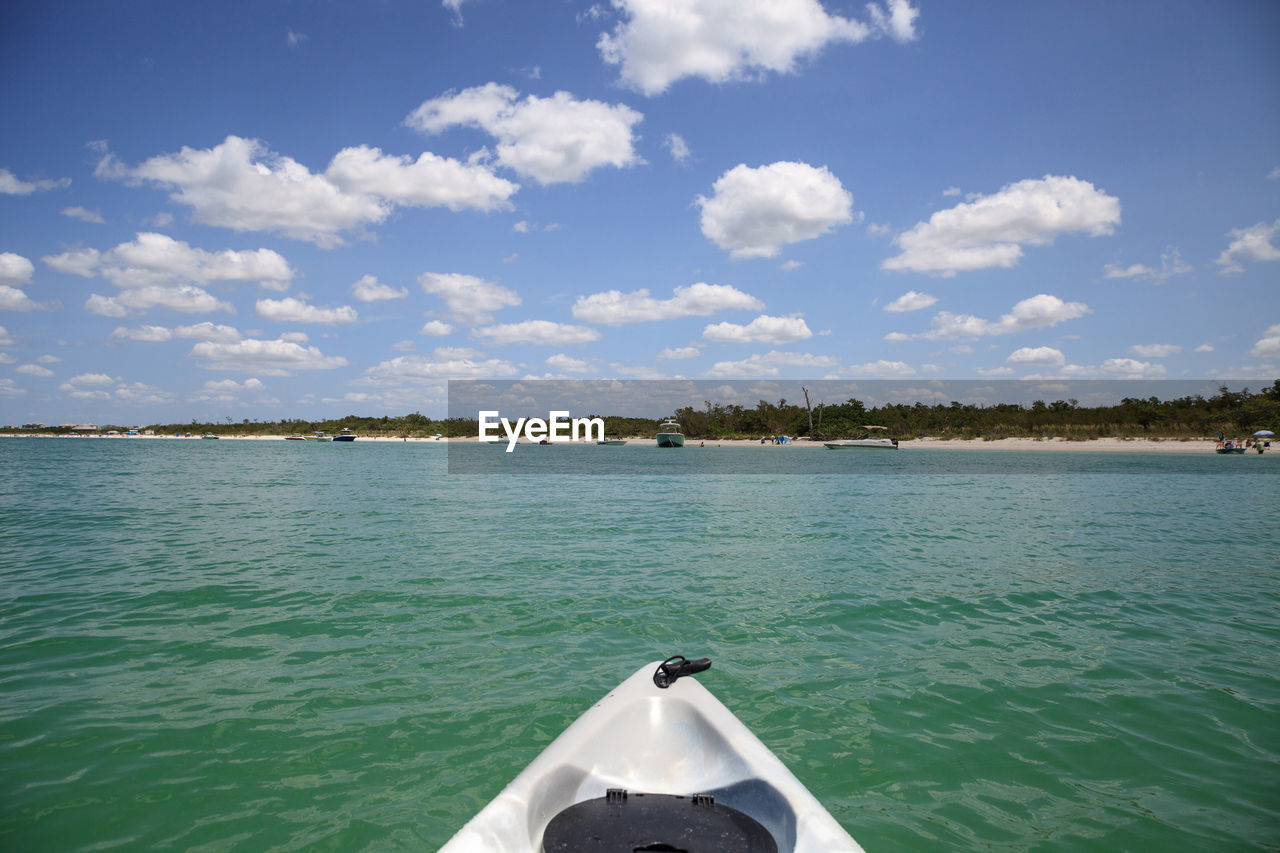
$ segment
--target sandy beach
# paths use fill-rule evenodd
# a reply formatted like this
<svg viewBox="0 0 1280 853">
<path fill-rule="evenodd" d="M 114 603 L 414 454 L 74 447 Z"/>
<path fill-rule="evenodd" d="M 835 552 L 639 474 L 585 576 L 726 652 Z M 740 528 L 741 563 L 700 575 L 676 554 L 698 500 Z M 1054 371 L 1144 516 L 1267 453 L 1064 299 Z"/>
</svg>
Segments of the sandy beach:
<svg viewBox="0 0 1280 853">
<path fill-rule="evenodd" d="M 1216 439 L 1142 439 L 1104 438 L 1081 441 L 1061 439 L 1008 438 L 996 440 L 966 439 L 940 439 L 924 437 L 901 441 L 898 450 L 908 452 L 922 450 L 966 450 L 1056 452 L 1118 452 L 1204 454 L 1214 451 Z M 823 442 L 796 440 L 784 445 L 763 444 L 758 440 L 703 440 L 687 439 L 685 448 L 695 450 L 722 447 L 751 447 L 766 451 L 782 452 L 825 448 Z M 357 436 L 359 442 L 414 444 L 448 444 L 451 438 L 415 437 Z M 73 438 L 104 438 L 116 440 L 132 440 L 199 441 L 200 437 L 100 435 Z M 219 440 L 240 441 L 284 441 L 285 435 L 222 435 Z M 627 446 L 654 446 L 657 442 L 652 438 L 627 438 Z M 10 434 L 3 437 L 55 438 L 68 439 L 73 437 L 42 434 Z M 476 442 L 476 438 L 454 438 L 455 442 Z M 594 442 L 579 442 L 577 446 L 595 446 Z M 1257 455 L 1251 447 L 1247 455 Z"/>
</svg>

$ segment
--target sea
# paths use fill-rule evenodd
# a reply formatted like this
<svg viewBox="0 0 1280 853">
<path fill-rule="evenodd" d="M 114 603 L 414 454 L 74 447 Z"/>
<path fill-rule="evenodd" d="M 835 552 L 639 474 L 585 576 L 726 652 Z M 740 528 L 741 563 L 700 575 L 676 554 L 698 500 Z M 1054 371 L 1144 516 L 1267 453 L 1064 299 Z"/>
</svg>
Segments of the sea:
<svg viewBox="0 0 1280 853">
<path fill-rule="evenodd" d="M 456 473 L 445 443 L 0 438 L 0 850 L 13 851 L 435 850 L 583 711 L 643 664 L 677 654 L 714 660 L 699 679 L 768 745 L 866 850 L 1278 850 L 1280 839 L 1280 456 L 1194 454 L 692 447 L 517 448 L 519 472 Z"/>
</svg>

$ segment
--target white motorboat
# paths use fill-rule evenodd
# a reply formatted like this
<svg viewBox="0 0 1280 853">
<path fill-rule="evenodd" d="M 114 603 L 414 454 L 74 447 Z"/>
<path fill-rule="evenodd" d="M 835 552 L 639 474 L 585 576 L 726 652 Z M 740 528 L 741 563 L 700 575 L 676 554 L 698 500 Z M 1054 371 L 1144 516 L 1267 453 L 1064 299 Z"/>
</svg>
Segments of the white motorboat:
<svg viewBox="0 0 1280 853">
<path fill-rule="evenodd" d="M 655 436 L 658 447 L 683 447 L 685 439 L 679 423 L 673 420 L 669 420 L 662 423 L 660 427 L 660 431 Z"/>
<path fill-rule="evenodd" d="M 442 853 L 531 853 L 558 850 L 684 850 L 783 851 L 787 853 L 860 853 L 862 848 L 770 750 L 716 698 L 690 675 L 710 667 L 710 660 L 688 661 L 679 656 L 644 666 L 577 719 L 443 846 Z"/>
<path fill-rule="evenodd" d="M 854 439 L 825 443 L 826 448 L 831 449 L 867 448 L 897 449 L 898 443 L 897 439 L 892 439 L 874 434 L 870 431 L 887 430 L 884 426 L 863 425 L 863 429 L 868 430 L 867 433 Z"/>
</svg>

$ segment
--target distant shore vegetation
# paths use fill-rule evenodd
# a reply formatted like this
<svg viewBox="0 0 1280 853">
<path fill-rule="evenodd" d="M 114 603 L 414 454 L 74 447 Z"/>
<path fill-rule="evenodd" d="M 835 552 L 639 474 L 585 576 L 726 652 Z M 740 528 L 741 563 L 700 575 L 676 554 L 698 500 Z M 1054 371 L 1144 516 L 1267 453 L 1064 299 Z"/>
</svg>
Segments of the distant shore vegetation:
<svg viewBox="0 0 1280 853">
<path fill-rule="evenodd" d="M 957 402 L 898 404 L 868 407 L 856 398 L 839 403 L 758 402 L 754 408 L 705 401 L 701 408 L 684 407 L 667 416 L 652 419 L 603 415 L 608 437 L 653 437 L 662 422 L 674 417 L 688 439 L 751 439 L 779 435 L 825 440 L 852 438 L 866 433 L 866 424 L 885 426 L 888 435 L 904 440 L 926 436 L 939 439 L 1055 438 L 1084 441 L 1103 438 L 1191 439 L 1247 436 L 1260 429 L 1274 429 L 1280 422 L 1280 379 L 1271 385 L 1254 394 L 1246 388 L 1237 393 L 1221 386 L 1218 394 L 1207 398 L 1198 395 L 1167 400 L 1126 398 L 1114 406 L 1085 407 L 1073 399 L 1014 404 L 976 405 Z M 416 412 L 401 416 L 368 417 L 352 415 L 334 419 L 239 420 L 140 425 L 99 425 L 100 432 L 142 429 L 162 435 L 209 433 L 228 436 L 309 435 L 319 431 L 332 435 L 343 429 L 366 436 L 418 438 L 466 438 L 478 435 L 478 420 L 470 418 L 433 419 Z M 65 425 L 39 428 L 5 427 L 3 433 L 67 433 Z"/>
</svg>

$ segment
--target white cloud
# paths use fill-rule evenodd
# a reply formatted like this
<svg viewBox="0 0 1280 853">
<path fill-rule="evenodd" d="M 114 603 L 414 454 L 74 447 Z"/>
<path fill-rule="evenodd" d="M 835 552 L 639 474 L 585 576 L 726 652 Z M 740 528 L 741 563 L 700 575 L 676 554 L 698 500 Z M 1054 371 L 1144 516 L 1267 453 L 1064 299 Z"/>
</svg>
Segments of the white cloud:
<svg viewBox="0 0 1280 853">
<path fill-rule="evenodd" d="M 0 346 L 12 346 L 15 342 L 5 327 L 0 326 Z"/>
<path fill-rule="evenodd" d="M 957 272 L 992 267 L 1014 267 L 1022 256 L 1022 245 L 1046 245 L 1062 234 L 1083 232 L 1095 236 L 1111 234 L 1120 221 L 1120 202 L 1115 198 L 1076 177 L 1045 176 L 1042 180 L 1028 179 L 1004 187 L 998 192 L 933 214 L 928 222 L 921 222 L 894 239 L 902 253 L 881 263 L 884 269 L 923 272 L 952 276 Z"/>
<path fill-rule="evenodd" d="M 114 397 L 123 402 L 138 404 L 155 404 L 172 402 L 174 398 L 170 392 L 141 382 L 123 383 L 114 390 Z"/>
<path fill-rule="evenodd" d="M 918 12 L 905 0 L 888 0 L 887 9 L 875 2 L 867 4 L 869 23 L 827 14 L 816 0 L 612 0 L 621 17 L 612 34 L 603 33 L 596 45 L 605 63 L 619 66 L 622 83 L 648 96 L 660 94 L 674 82 L 686 76 L 699 77 L 713 83 L 757 79 L 768 73 L 793 73 L 798 60 L 814 56 L 830 43 L 857 43 L 886 35 L 901 43 L 915 38 L 914 22 Z"/>
<path fill-rule="evenodd" d="M 27 311 L 38 310 L 45 306 L 30 299 L 23 290 L 5 285 L 0 285 L 0 311 Z"/>
<path fill-rule="evenodd" d="M 697 347 L 692 347 L 674 348 L 665 348 L 658 353 L 656 357 L 660 360 L 680 360 L 692 358 L 701 355 L 701 352 Z"/>
<path fill-rule="evenodd" d="M 909 312 L 929 307 L 938 301 L 937 297 L 911 290 L 884 306 L 884 311 L 895 313 Z"/>
<path fill-rule="evenodd" d="M 396 204 L 489 210 L 504 208 L 518 187 L 477 164 L 463 164 L 424 152 L 417 161 L 383 153 L 378 149 L 365 146 L 340 150 L 324 173 L 315 173 L 291 158 L 272 152 L 259 140 L 230 136 L 212 149 L 183 148 L 179 153 L 154 156 L 126 174 L 173 189 L 171 199 L 191 207 L 196 222 L 243 231 L 271 231 L 326 247 L 343 244 L 342 232 L 360 229 L 383 222 Z"/>
<path fill-rule="evenodd" d="M 8 168 L 0 168 L 0 193 L 12 195 L 26 195 L 36 192 L 64 188 L 71 184 L 71 180 L 67 178 L 48 180 L 24 181 L 18 178 Z"/>
<path fill-rule="evenodd" d="M 1161 257 L 1161 266 L 1158 270 L 1142 264 L 1134 264 L 1123 268 L 1115 264 L 1107 264 L 1104 269 L 1106 278 L 1137 279 L 1163 281 L 1175 275 L 1185 274 L 1193 271 L 1193 267 L 1185 262 L 1181 257 L 1179 250 L 1175 247 L 1168 247 Z"/>
<path fill-rule="evenodd" d="M 935 340 L 966 339 L 992 335 L 1001 335 L 1054 326 L 1062 322 L 1080 317 L 1091 312 L 1085 303 L 1067 302 L 1049 294 L 1040 294 L 1016 303 L 1010 312 L 993 321 L 967 314 L 959 315 L 944 311 L 937 314 L 931 322 L 931 331 L 914 334 L 893 332 L 885 336 L 886 341 L 903 341 L 916 339 Z"/>
<path fill-rule="evenodd" d="M 1233 238 L 1229 246 L 1215 261 L 1221 267 L 1220 274 L 1235 274 L 1245 271 L 1241 260 L 1251 260 L 1257 262 L 1266 262 L 1280 260 L 1280 249 L 1273 245 L 1272 241 L 1280 230 L 1280 219 L 1272 223 L 1261 222 L 1246 229 L 1233 229 L 1228 235 Z"/>
<path fill-rule="evenodd" d="M 1065 356 L 1060 350 L 1046 346 L 1032 348 L 1027 346 L 1014 351 L 1007 357 L 1006 362 L 1013 364 L 1024 364 L 1050 366 L 1060 366 L 1066 363 Z"/>
<path fill-rule="evenodd" d="M 108 337 L 108 342 L 116 342 L 125 340 L 154 343 L 188 339 L 224 342 L 235 342 L 243 337 L 234 327 L 204 321 L 188 326 L 178 326 L 171 329 L 163 326 L 145 325 L 132 329 L 118 326 Z"/>
<path fill-rule="evenodd" d="M 348 305 L 335 308 L 313 306 L 293 297 L 289 297 L 279 300 L 261 299 L 256 302 L 255 315 L 268 321 L 280 323 L 309 323 L 333 325 L 355 322 L 358 317 L 356 310 Z"/>
<path fill-rule="evenodd" d="M 594 369 L 590 362 L 581 359 L 577 359 L 564 354 L 558 354 L 547 358 L 545 362 L 550 369 L 568 373 L 589 373 Z"/>
<path fill-rule="evenodd" d="M 530 320 L 522 322 L 481 327 L 474 330 L 473 335 L 495 345 L 503 345 L 520 343 L 538 345 L 566 345 L 586 343 L 598 340 L 602 337 L 598 331 L 589 327 L 558 323 L 542 320 Z"/>
<path fill-rule="evenodd" d="M 365 275 L 352 285 L 351 292 L 358 301 L 369 302 L 405 298 L 408 294 L 407 288 L 396 288 L 380 283 L 375 275 Z"/>
<path fill-rule="evenodd" d="M 0 364 L 11 364 L 17 361 L 16 357 L 7 353 L 0 352 Z"/>
<path fill-rule="evenodd" d="M 36 364 L 23 364 L 16 368 L 14 372 L 36 377 L 45 378 L 55 376 L 53 371 Z"/>
<path fill-rule="evenodd" d="M 257 282 L 268 289 L 285 290 L 297 274 L 280 254 L 270 249 L 206 251 L 159 233 L 140 232 L 135 239 L 101 253 L 93 249 L 76 249 L 54 256 L 44 256 L 41 261 L 58 271 L 88 277 L 101 276 L 122 289 L 138 287 L 184 283 L 208 284 L 222 282 Z"/>
<path fill-rule="evenodd" d="M 673 159 L 678 163 L 684 164 L 689 162 L 692 156 L 689 148 L 685 140 L 678 134 L 671 133 L 666 136 L 664 140 L 663 147 L 667 149 Z"/>
<path fill-rule="evenodd" d="M 912 376 L 916 374 L 916 370 L 903 362 L 885 360 L 881 359 L 873 362 L 850 365 L 847 371 L 849 375 L 862 377 L 891 379 Z"/>
<path fill-rule="evenodd" d="M 798 316 L 782 317 L 760 315 L 749 323 L 744 325 L 725 322 L 707 325 L 703 331 L 703 338 L 708 341 L 744 343 L 751 342 L 774 344 L 783 344 L 795 342 L 811 337 L 812 333 L 803 318 Z"/>
<path fill-rule="evenodd" d="M 777 376 L 783 368 L 791 367 L 814 368 L 831 368 L 837 365 L 836 359 L 829 356 L 819 356 L 807 353 L 793 353 L 774 350 L 764 354 L 753 355 L 738 361 L 726 361 L 716 362 L 704 375 L 715 378 Z"/>
<path fill-rule="evenodd" d="M 498 359 L 486 359 L 475 351 L 463 352 L 451 351 L 447 348 L 434 350 L 431 357 L 412 355 L 401 356 L 380 363 L 366 370 L 362 380 L 365 384 L 382 385 L 398 385 L 406 383 L 434 383 L 450 379 L 468 379 L 510 377 L 518 371 L 510 362 Z"/>
<path fill-rule="evenodd" d="M 468 209 L 487 211 L 510 209 L 509 199 L 520 187 L 516 184 L 498 177 L 482 165 L 461 162 L 424 151 L 416 161 L 407 156 L 386 155 L 378 148 L 359 146 L 341 150 L 333 159 L 324 176 L 344 192 L 361 195 L 371 195 L 400 206 L 445 207 L 453 211 Z"/>
<path fill-rule="evenodd" d="M 0 378 L 0 396 L 16 396 L 28 393 L 26 389 L 19 388 L 13 379 L 7 378 Z"/>
<path fill-rule="evenodd" d="M 521 299 L 514 291 L 474 276 L 455 273 L 423 273 L 418 280 L 424 292 L 441 297 L 446 303 L 449 315 L 460 323 L 471 325 L 489 322 L 493 319 L 493 312 L 505 308 L 521 305 Z"/>
<path fill-rule="evenodd" d="M 830 232 L 834 227 L 853 222 L 852 196 L 829 170 L 800 162 L 783 161 L 756 168 L 740 164 L 722 175 L 715 183 L 712 197 L 697 196 L 696 202 L 701 209 L 701 233 L 735 258 L 775 257 L 785 245 L 816 238 Z"/>
<path fill-rule="evenodd" d="M 0 256 L 0 285 L 19 286 L 29 283 L 34 271 L 34 267 L 30 260 L 18 254 L 4 251 Z"/>
<path fill-rule="evenodd" d="M 59 363 L 63 360 L 61 358 L 50 354 L 40 355 L 36 360 L 38 363 L 45 364 Z"/>
<path fill-rule="evenodd" d="M 246 339 L 231 343 L 204 341 L 196 343 L 190 354 L 205 369 L 235 371 L 265 375 L 288 375 L 291 370 L 325 370 L 348 366 L 348 360 L 340 356 L 325 356 L 315 346 L 305 347 L 292 341 Z"/>
<path fill-rule="evenodd" d="M 159 307 L 186 313 L 205 313 L 213 311 L 224 311 L 235 313 L 234 307 L 228 302 L 218 299 L 204 289 L 191 285 L 169 286 L 149 285 L 120 291 L 115 297 L 106 297 L 92 293 L 83 308 L 90 313 L 111 317 L 123 317 L 131 310 L 144 311 L 150 308 Z"/>
<path fill-rule="evenodd" d="M 1257 358 L 1267 358 L 1280 357 L 1280 324 L 1270 326 L 1249 352 Z"/>
<path fill-rule="evenodd" d="M 572 308 L 573 317 L 581 321 L 611 325 L 672 319 L 689 316 L 708 316 L 719 311 L 732 309 L 759 310 L 765 306 L 763 302 L 729 285 L 716 285 L 699 282 L 691 285 L 675 287 L 671 299 L 658 300 L 651 297 L 649 289 L 641 289 L 627 294 L 614 290 L 578 297 Z"/>
<path fill-rule="evenodd" d="M 986 368 L 979 367 L 976 370 L 979 375 L 989 378 L 998 378 L 1013 375 L 1015 372 L 1013 368 L 1006 367 Z"/>
<path fill-rule="evenodd" d="M 1144 358 L 1164 358 L 1182 351 L 1182 347 L 1178 345 L 1166 344 L 1152 344 L 1150 345 L 1134 345 L 1130 347 L 1128 351 L 1132 354 Z"/>
<path fill-rule="evenodd" d="M 115 384 L 116 380 L 105 374 L 96 373 L 92 374 L 81 374 L 68 379 L 67 384 L 80 388 L 85 387 L 103 387 Z"/>
<path fill-rule="evenodd" d="M 81 206 L 72 206 L 62 210 L 61 213 L 65 216 L 94 224 L 104 224 L 105 221 L 100 211 L 89 210 Z"/>
<path fill-rule="evenodd" d="M 437 320 L 432 320 L 425 323 L 418 334 L 429 336 L 445 336 L 453 333 L 455 328 L 451 325 Z"/>
<path fill-rule="evenodd" d="M 644 116 L 624 105 L 577 99 L 561 90 L 548 99 L 530 95 L 521 100 L 516 89 L 491 82 L 483 86 L 452 92 L 423 103 L 405 119 L 405 124 L 426 133 L 437 133 L 457 125 L 477 127 L 495 137 L 497 162 L 542 184 L 582 181 L 592 170 L 607 166 L 625 168 L 643 162 L 634 149 L 633 128 Z"/>
<path fill-rule="evenodd" d="M 307 344 L 309 341 L 309 337 L 306 333 L 299 331 L 292 331 L 279 334 L 279 340 L 300 344 Z"/>
<path fill-rule="evenodd" d="M 1194 352 L 1198 353 L 1202 353 L 1213 352 L 1215 348 L 1211 345 L 1206 343 L 1195 347 Z"/>
<path fill-rule="evenodd" d="M 1166 368 L 1162 365 L 1144 362 L 1129 358 L 1111 358 L 1103 361 L 1099 368 L 1099 373 L 1117 378 L 1132 379 L 1161 377 L 1165 374 Z"/>
</svg>

